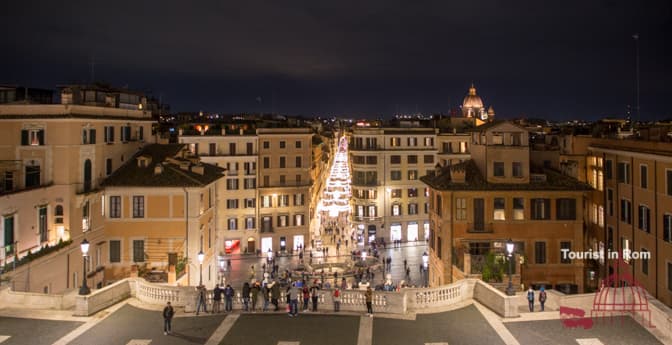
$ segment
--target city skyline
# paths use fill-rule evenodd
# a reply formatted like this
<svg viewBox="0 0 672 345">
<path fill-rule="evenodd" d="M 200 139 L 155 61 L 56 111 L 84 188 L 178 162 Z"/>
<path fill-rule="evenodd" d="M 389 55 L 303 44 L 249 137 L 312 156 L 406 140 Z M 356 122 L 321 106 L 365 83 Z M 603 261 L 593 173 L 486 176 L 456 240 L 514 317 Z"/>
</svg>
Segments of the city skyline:
<svg viewBox="0 0 672 345">
<path fill-rule="evenodd" d="M 446 113 L 459 106 L 472 81 L 486 104 L 493 105 L 500 118 L 537 117 L 559 120 L 624 117 L 629 104 L 636 120 L 666 119 L 672 115 L 664 102 L 672 97 L 664 82 L 671 77 L 669 38 L 671 24 L 669 4 L 661 2 L 641 4 L 610 2 L 600 4 L 566 3 L 551 6 L 528 2 L 505 6 L 485 3 L 457 4 L 390 5 L 381 3 L 357 4 L 301 4 L 293 8 L 270 4 L 203 5 L 187 7 L 168 2 L 159 9 L 146 4 L 126 6 L 122 3 L 73 6 L 69 8 L 47 3 L 11 4 L 4 15 L 10 27 L 22 28 L 11 35 L 8 52 L 0 58 L 2 82 L 49 88 L 71 82 L 103 81 L 137 90 L 149 90 L 177 111 L 236 112 L 276 112 L 285 114 L 387 116 L 397 113 Z M 640 45 L 641 116 L 636 118 L 636 42 Z"/>
</svg>

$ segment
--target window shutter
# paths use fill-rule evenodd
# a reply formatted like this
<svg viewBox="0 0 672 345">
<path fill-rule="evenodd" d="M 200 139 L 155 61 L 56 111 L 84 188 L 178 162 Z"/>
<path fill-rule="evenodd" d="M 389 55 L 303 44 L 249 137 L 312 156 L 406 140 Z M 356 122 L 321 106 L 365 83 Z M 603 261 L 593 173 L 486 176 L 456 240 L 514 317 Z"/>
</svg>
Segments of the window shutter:
<svg viewBox="0 0 672 345">
<path fill-rule="evenodd" d="M 89 143 L 92 144 L 96 144 L 96 129 L 90 129 L 89 138 Z"/>
<path fill-rule="evenodd" d="M 37 133 L 39 145 L 44 145 L 44 130 L 42 129 L 37 132 Z"/>
<path fill-rule="evenodd" d="M 110 127 L 106 126 L 104 128 L 104 142 L 107 143 L 108 141 L 108 128 Z"/>
<path fill-rule="evenodd" d="M 21 145 L 25 146 L 28 145 L 29 145 L 29 135 L 28 130 L 21 130 Z"/>
<path fill-rule="evenodd" d="M 109 138 L 109 142 L 114 142 L 115 138 L 114 139 L 115 127 L 111 126 L 109 127 L 110 129 Z"/>
</svg>

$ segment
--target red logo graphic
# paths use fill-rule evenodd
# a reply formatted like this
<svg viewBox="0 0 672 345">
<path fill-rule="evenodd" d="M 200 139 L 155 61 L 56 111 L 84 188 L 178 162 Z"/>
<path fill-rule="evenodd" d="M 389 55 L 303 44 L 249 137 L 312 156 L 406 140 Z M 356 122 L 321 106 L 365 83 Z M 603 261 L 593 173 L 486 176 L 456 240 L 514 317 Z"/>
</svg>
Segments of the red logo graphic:
<svg viewBox="0 0 672 345">
<path fill-rule="evenodd" d="M 641 312 L 643 324 L 650 328 L 656 328 L 651 322 L 651 313 L 647 294 L 645 290 L 634 278 L 629 272 L 632 268 L 621 259 L 618 259 L 617 273 L 612 274 L 605 280 L 601 282 L 599 290 L 595 295 L 590 312 L 590 317 L 585 317 L 585 311 L 579 308 L 560 306 L 560 316 L 564 327 L 569 328 L 583 327 L 585 329 L 589 329 L 593 327 L 593 323 L 596 318 L 603 318 L 607 317 L 612 323 L 614 316 L 623 316 L 630 314 L 633 319 L 637 320 L 637 314 Z"/>
</svg>

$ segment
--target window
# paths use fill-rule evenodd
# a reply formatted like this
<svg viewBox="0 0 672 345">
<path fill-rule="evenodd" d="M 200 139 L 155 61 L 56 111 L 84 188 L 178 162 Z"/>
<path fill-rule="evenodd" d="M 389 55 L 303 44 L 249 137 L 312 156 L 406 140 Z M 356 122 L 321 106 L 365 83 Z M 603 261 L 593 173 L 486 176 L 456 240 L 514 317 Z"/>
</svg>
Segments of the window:
<svg viewBox="0 0 672 345">
<path fill-rule="evenodd" d="M 269 141 L 264 141 L 263 143 L 263 147 L 264 149 L 268 149 L 270 148 L 270 144 Z"/>
<path fill-rule="evenodd" d="M 668 262 L 667 265 L 667 287 L 669 291 L 672 291 L 672 262 Z"/>
<path fill-rule="evenodd" d="M 246 217 L 245 222 L 245 229 L 249 230 L 250 229 L 254 229 L 255 227 L 255 218 L 253 217 Z"/>
<path fill-rule="evenodd" d="M 272 207 L 272 196 L 270 195 L 265 195 L 260 198 L 262 198 L 261 203 L 261 207 L 266 208 Z"/>
<path fill-rule="evenodd" d="M 651 229 L 650 228 L 650 210 L 647 206 L 643 205 L 639 205 L 638 212 L 638 228 L 648 233 L 650 233 Z"/>
<path fill-rule="evenodd" d="M 571 259 L 569 257 L 569 253 L 571 250 L 571 242 L 567 241 L 561 241 L 560 244 L 561 251 L 560 254 L 560 263 L 565 264 L 569 264 L 571 263 Z"/>
<path fill-rule="evenodd" d="M 649 255 L 650 255 L 647 249 L 643 248 L 641 250 L 641 257 L 642 273 L 646 275 L 648 275 L 649 271 Z"/>
<path fill-rule="evenodd" d="M 106 176 L 108 176 L 112 174 L 113 170 L 112 164 L 112 160 L 111 158 L 107 158 L 106 161 Z"/>
<path fill-rule="evenodd" d="M 647 189 L 648 187 L 648 166 L 646 165 L 640 165 L 640 187 L 643 189 Z"/>
<path fill-rule="evenodd" d="M 408 206 L 408 214 L 411 215 L 415 215 L 419 212 L 418 211 L 417 203 L 409 203 Z"/>
<path fill-rule="evenodd" d="M 104 129 L 104 142 L 107 143 L 113 143 L 114 141 L 114 136 L 115 128 L 112 126 L 105 126 Z"/>
<path fill-rule="evenodd" d="M 426 164 L 430 164 L 434 163 L 434 156 L 432 155 L 424 155 L 423 160 L 424 163 Z"/>
<path fill-rule="evenodd" d="M 544 242 L 535 242 L 535 264 L 545 264 L 546 262 L 546 243 Z"/>
<path fill-rule="evenodd" d="M 664 215 L 663 216 L 663 237 L 664 241 L 672 243 L 672 215 L 670 214 L 666 214 Z"/>
<path fill-rule="evenodd" d="M 392 206 L 392 210 L 391 212 L 393 216 L 400 216 L 401 214 L 401 206 L 399 204 L 395 204 L 393 205 Z"/>
<path fill-rule="evenodd" d="M 531 220 L 546 220 L 550 219 L 550 199 L 537 198 L 535 199 L 531 199 Z"/>
<path fill-rule="evenodd" d="M 142 126 L 138 128 L 138 140 L 143 141 L 144 141 L 144 126 L 143 128 Z M 93 142 L 91 143 L 95 144 L 95 130 L 92 131 L 94 131 L 92 136 L 93 140 Z"/>
<path fill-rule="evenodd" d="M 6 255 L 14 253 L 14 231 L 15 223 L 13 214 L 8 216 L 4 216 L 4 246 Z"/>
<path fill-rule="evenodd" d="M 516 220 L 524 220 L 524 198 L 513 198 L 513 219 Z"/>
<path fill-rule="evenodd" d="M 401 146 L 400 145 L 401 139 L 398 137 L 394 137 L 390 138 L 390 146 L 395 147 Z"/>
<path fill-rule="evenodd" d="M 607 208 L 609 217 L 614 215 L 614 196 L 613 189 L 607 189 Z"/>
<path fill-rule="evenodd" d="M 622 236 L 621 241 L 621 245 L 623 256 L 623 260 L 624 262 L 629 264 L 630 260 L 630 255 L 625 253 L 630 253 L 629 244 L 630 240 Z"/>
<path fill-rule="evenodd" d="M 625 199 L 621 199 L 620 210 L 620 220 L 628 224 L 631 224 L 632 212 L 632 208 L 631 203 L 630 201 Z"/>
<path fill-rule="evenodd" d="M 279 215 L 278 217 L 278 221 L 277 226 L 280 227 L 286 227 L 289 225 L 288 222 L 288 216 L 286 215 Z"/>
<path fill-rule="evenodd" d="M 119 196 L 110 196 L 109 203 L 109 217 L 112 218 L 120 218 L 121 216 L 121 197 Z"/>
<path fill-rule="evenodd" d="M 82 230 L 87 232 L 90 228 L 90 217 L 89 202 L 87 201 L 86 200 L 82 206 Z"/>
<path fill-rule="evenodd" d="M 82 143 L 83 145 L 88 144 L 88 129 L 84 128 L 82 130 Z"/>
<path fill-rule="evenodd" d="M 523 177 L 522 164 L 521 162 L 513 162 L 512 165 L 512 173 L 513 177 Z"/>
<path fill-rule="evenodd" d="M 393 155 L 391 156 L 390 157 L 390 163 L 393 164 L 401 164 L 401 156 L 399 155 Z"/>
<path fill-rule="evenodd" d="M 256 206 L 256 199 L 254 198 L 245 198 L 244 201 L 245 208 L 255 208 Z"/>
<path fill-rule="evenodd" d="M 417 164 L 418 160 L 418 156 L 416 155 L 408 155 L 407 158 L 407 164 Z"/>
<path fill-rule="evenodd" d="M 408 146 L 414 147 L 417 146 L 417 137 L 408 137 L 407 140 Z"/>
<path fill-rule="evenodd" d="M 666 170 L 666 192 L 668 196 L 672 196 L 672 170 Z"/>
<path fill-rule="evenodd" d="M 24 146 L 40 146 L 45 145 L 44 140 L 44 129 L 27 129 L 21 131 L 21 144 Z"/>
<path fill-rule="evenodd" d="M 279 178 L 279 184 L 284 186 L 286 183 L 286 175 L 280 175 Z"/>
<path fill-rule="evenodd" d="M 294 195 L 294 206 L 304 206 L 304 194 L 299 193 Z"/>
<path fill-rule="evenodd" d="M 504 163 L 502 162 L 493 162 L 493 175 L 496 177 L 504 177 Z"/>
<path fill-rule="evenodd" d="M 417 180 L 418 178 L 418 171 L 416 170 L 408 170 L 408 180 Z"/>
<path fill-rule="evenodd" d="M 433 146 L 434 142 L 434 138 L 430 137 L 425 137 L 424 140 L 424 146 L 431 147 Z"/>
<path fill-rule="evenodd" d="M 467 218 L 466 199 L 464 198 L 457 198 L 456 201 L 456 220 L 466 220 Z"/>
<path fill-rule="evenodd" d="M 109 262 L 112 263 L 120 263 L 121 261 L 121 241 L 119 240 L 109 240 Z"/>
<path fill-rule="evenodd" d="M 428 214 L 429 212 L 429 204 L 430 203 L 426 202 L 424 204 L 424 214 Z"/>
<path fill-rule="evenodd" d="M 133 218 L 143 218 L 144 216 L 144 196 L 133 196 Z"/>
<path fill-rule="evenodd" d="M 31 162 L 30 165 L 25 165 L 25 187 L 28 188 L 32 187 L 36 187 L 40 185 L 40 180 L 41 170 L 40 166 L 35 163 L 36 162 Z"/>
<path fill-rule="evenodd" d="M 494 198 L 494 208 L 493 219 L 496 220 L 504 220 L 506 219 L 505 214 L 505 199 L 503 198 Z"/>
<path fill-rule="evenodd" d="M 611 250 L 611 249 L 615 248 L 613 246 L 613 241 L 614 237 L 613 233 L 614 231 L 612 227 L 608 225 L 607 230 L 607 248 Z"/>
<path fill-rule="evenodd" d="M 38 209 L 38 231 L 40 239 L 41 242 L 45 242 L 48 240 L 47 221 L 47 207 L 45 206 L 40 206 Z"/>
<path fill-rule="evenodd" d="M 239 188 L 238 183 L 238 179 L 228 179 L 226 180 L 227 184 L 227 190 L 238 190 Z"/>
<path fill-rule="evenodd" d="M 619 183 L 623 183 L 628 184 L 630 183 L 630 178 L 629 163 L 622 162 L 618 162 L 618 169 L 617 174 L 618 172 L 617 178 Z"/>
<path fill-rule="evenodd" d="M 302 146 L 302 142 L 300 141 L 296 141 L 295 144 L 295 148 L 301 148 Z"/>
<path fill-rule="evenodd" d="M 263 167 L 266 169 L 270 168 L 270 158 L 268 157 L 263 157 Z"/>
<path fill-rule="evenodd" d="M 294 226 L 303 226 L 304 224 L 304 215 L 302 214 L 295 214 L 294 217 Z"/>
<path fill-rule="evenodd" d="M 604 170 L 605 177 L 608 181 L 609 180 L 613 178 L 613 161 L 611 160 L 606 160 Z"/>
<path fill-rule="evenodd" d="M 390 194 L 392 199 L 393 198 L 401 198 L 402 196 L 402 190 L 400 189 L 391 189 Z"/>
<path fill-rule="evenodd" d="M 300 156 L 296 156 L 295 159 L 295 167 L 300 168 L 302 167 L 302 157 Z"/>
<path fill-rule="evenodd" d="M 397 170 L 393 170 L 391 171 L 390 172 L 390 179 L 393 180 L 401 180 L 401 171 Z"/>
<path fill-rule="evenodd" d="M 417 188 L 410 188 L 406 191 L 408 192 L 408 196 L 409 198 L 413 197 L 417 197 L 418 193 L 418 192 Z"/>
<path fill-rule="evenodd" d="M 227 199 L 227 209 L 237 209 L 239 204 L 238 203 L 238 199 Z"/>
<path fill-rule="evenodd" d="M 5 173 L 4 171 L 4 182 L 0 187 L 1 188 L 5 188 L 1 190 L 0 191 L 4 192 L 8 192 L 14 190 L 14 173 L 10 171 L 6 171 Z"/>
<path fill-rule="evenodd" d="M 576 220 L 576 199 L 570 198 L 561 198 L 556 200 L 556 218 L 559 220 Z"/>
<path fill-rule="evenodd" d="M 253 149 L 253 143 L 248 143 L 250 142 L 246 143 L 246 151 L 247 155 L 252 155 L 254 150 Z"/>
<path fill-rule="evenodd" d="M 604 207 L 600 205 L 598 208 L 598 224 L 602 229 L 604 226 Z"/>
<path fill-rule="evenodd" d="M 279 144 L 279 148 L 283 149 L 286 148 L 286 142 L 284 141 L 280 141 Z"/>
<path fill-rule="evenodd" d="M 123 142 L 127 142 L 131 140 L 131 127 L 129 126 L 122 126 L 120 127 L 121 137 L 121 141 Z"/>
<path fill-rule="evenodd" d="M 255 189 L 256 187 L 256 178 L 245 178 L 244 181 L 244 189 Z"/>
<path fill-rule="evenodd" d="M 289 195 L 279 195 L 278 198 L 278 207 L 288 207 L 289 205 Z"/>
<path fill-rule="evenodd" d="M 279 167 L 282 168 L 286 168 L 286 157 L 282 156 L 284 157 L 279 157 Z"/>
<path fill-rule="evenodd" d="M 54 210 L 55 222 L 57 224 L 62 224 L 63 222 L 63 218 L 64 214 L 63 207 L 62 205 L 56 205 Z"/>
<path fill-rule="evenodd" d="M 366 156 L 366 158 L 365 160 L 367 165 L 376 165 L 377 163 L 377 156 Z"/>
<path fill-rule="evenodd" d="M 228 230 L 237 230 L 238 228 L 238 219 L 236 218 L 229 218 L 227 224 L 228 222 Z"/>
<path fill-rule="evenodd" d="M 145 260 L 144 247 L 144 240 L 133 240 L 133 261 L 136 262 L 144 262 Z"/>
</svg>

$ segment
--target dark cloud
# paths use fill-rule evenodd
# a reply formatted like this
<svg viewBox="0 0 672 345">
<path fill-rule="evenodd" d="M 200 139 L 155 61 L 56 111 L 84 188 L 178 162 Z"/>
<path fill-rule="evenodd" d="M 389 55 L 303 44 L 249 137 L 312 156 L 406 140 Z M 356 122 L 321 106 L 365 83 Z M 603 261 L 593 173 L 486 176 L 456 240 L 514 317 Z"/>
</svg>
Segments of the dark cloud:
<svg viewBox="0 0 672 345">
<path fill-rule="evenodd" d="M 45 86 L 77 80 L 85 81 L 91 78 L 90 60 L 95 59 L 95 78 L 161 93 L 177 110 L 246 111 L 272 110 L 295 113 L 390 113 L 398 111 L 444 111 L 460 102 L 470 82 L 474 81 L 487 104 L 493 104 L 499 114 L 512 117 L 524 114 L 532 116 L 581 118 L 623 114 L 626 105 L 634 103 L 634 33 L 640 33 L 643 118 L 671 116 L 665 101 L 672 98 L 671 77 L 672 7 L 668 1 L 489 1 L 266 1 L 190 2 L 179 1 L 53 2 L 26 1 L 9 3 L 1 18 L 6 27 L 5 50 L 0 57 L 0 81 Z M 264 96 L 261 106 L 253 100 L 260 95 Z"/>
</svg>

